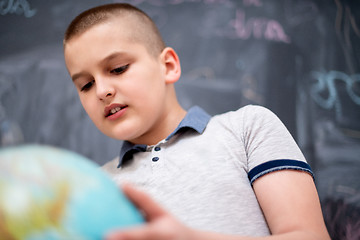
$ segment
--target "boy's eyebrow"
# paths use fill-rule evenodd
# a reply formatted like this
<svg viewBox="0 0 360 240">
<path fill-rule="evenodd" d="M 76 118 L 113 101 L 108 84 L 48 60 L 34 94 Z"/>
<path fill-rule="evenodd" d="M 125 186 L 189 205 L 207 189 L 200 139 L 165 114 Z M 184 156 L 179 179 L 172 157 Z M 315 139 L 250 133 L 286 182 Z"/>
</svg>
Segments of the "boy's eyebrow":
<svg viewBox="0 0 360 240">
<path fill-rule="evenodd" d="M 88 75 L 87 73 L 83 72 L 78 72 L 80 73 L 76 73 L 71 76 L 73 82 L 74 82 L 79 78 L 83 76 Z"/>
<path fill-rule="evenodd" d="M 103 63 L 107 62 L 117 57 L 125 56 L 127 54 L 124 52 L 116 51 L 112 53 L 107 56 L 102 60 L 100 61 Z"/>
<path fill-rule="evenodd" d="M 110 61 L 111 60 L 117 57 L 125 56 L 127 54 L 124 52 L 123 52 L 118 51 L 114 52 L 110 54 L 101 60 L 100 63 L 103 64 Z M 75 82 L 78 78 L 88 75 L 86 72 L 78 72 L 80 73 L 76 73 L 71 76 L 73 82 Z"/>
</svg>

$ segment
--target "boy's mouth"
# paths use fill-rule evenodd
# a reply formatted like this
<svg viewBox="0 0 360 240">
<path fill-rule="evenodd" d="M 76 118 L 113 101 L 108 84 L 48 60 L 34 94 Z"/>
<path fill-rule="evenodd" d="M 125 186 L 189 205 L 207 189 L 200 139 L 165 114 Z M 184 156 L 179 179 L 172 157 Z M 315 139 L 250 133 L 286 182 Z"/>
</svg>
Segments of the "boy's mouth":
<svg viewBox="0 0 360 240">
<path fill-rule="evenodd" d="M 127 105 L 113 104 L 105 108 L 104 114 L 105 112 L 105 117 L 108 117 L 114 114 L 127 107 Z"/>
</svg>

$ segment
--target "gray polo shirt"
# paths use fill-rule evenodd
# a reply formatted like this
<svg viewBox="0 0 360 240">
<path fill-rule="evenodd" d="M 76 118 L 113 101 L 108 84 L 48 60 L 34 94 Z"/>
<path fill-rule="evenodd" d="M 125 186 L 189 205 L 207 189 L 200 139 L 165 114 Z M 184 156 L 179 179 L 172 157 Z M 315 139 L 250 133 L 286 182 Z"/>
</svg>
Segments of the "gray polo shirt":
<svg viewBox="0 0 360 240">
<path fill-rule="evenodd" d="M 304 157 L 294 140 L 282 122 L 269 110 L 263 107 L 250 105 L 238 110 L 211 117 L 200 108 L 196 107 L 191 108 L 176 130 L 164 140 L 153 146 L 139 145 L 133 145 L 128 142 L 124 143 L 119 157 L 104 165 L 103 168 L 117 183 L 126 182 L 132 183 L 149 194 L 160 204 L 184 223 L 194 228 L 222 233 L 252 236 L 265 236 L 270 234 L 267 224 L 256 198 L 252 186 L 253 181 L 265 174 L 274 171 L 284 169 L 294 169 L 308 172 L 312 174 L 311 170 Z"/>
</svg>

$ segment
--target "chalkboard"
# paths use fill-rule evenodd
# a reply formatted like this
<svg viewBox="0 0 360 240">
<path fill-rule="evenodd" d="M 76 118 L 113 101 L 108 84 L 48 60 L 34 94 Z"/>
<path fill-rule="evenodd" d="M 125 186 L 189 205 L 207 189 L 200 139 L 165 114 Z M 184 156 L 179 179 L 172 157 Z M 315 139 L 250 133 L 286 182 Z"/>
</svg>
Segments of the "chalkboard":
<svg viewBox="0 0 360 240">
<path fill-rule="evenodd" d="M 354 0 L 154 0 L 130 0 L 125 2 L 132 3 L 147 12 L 158 25 L 167 45 L 171 46 L 179 53 L 183 74 L 176 87 L 180 103 L 187 109 L 194 105 L 199 105 L 212 115 L 236 109 L 248 104 L 258 104 L 268 107 L 278 115 L 292 133 L 317 175 L 317 185 L 322 199 L 343 199 L 346 204 L 359 205 L 360 197 L 360 2 Z M 118 153 L 122 143 L 105 137 L 96 129 L 83 110 L 65 67 L 62 52 L 62 40 L 64 31 L 71 20 L 82 11 L 96 5 L 121 1 L 86 0 L 82 1 L 62 0 L 1 0 L 0 5 L 0 110 L 1 131 L 11 136 L 6 141 L 49 144 L 73 150 L 101 164 L 115 157 Z"/>
</svg>

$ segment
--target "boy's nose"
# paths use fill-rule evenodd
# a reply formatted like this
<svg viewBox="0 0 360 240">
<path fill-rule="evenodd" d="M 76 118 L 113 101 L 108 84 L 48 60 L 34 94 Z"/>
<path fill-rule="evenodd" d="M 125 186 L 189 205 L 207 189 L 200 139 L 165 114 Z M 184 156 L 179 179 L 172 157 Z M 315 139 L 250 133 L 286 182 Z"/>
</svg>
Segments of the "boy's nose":
<svg viewBox="0 0 360 240">
<path fill-rule="evenodd" d="M 99 81 L 96 81 L 96 90 L 97 96 L 98 96 L 100 100 L 105 100 L 106 98 L 113 97 L 115 94 L 115 90 L 113 86 L 109 83 L 105 81 L 101 80 L 97 80 Z"/>
</svg>

